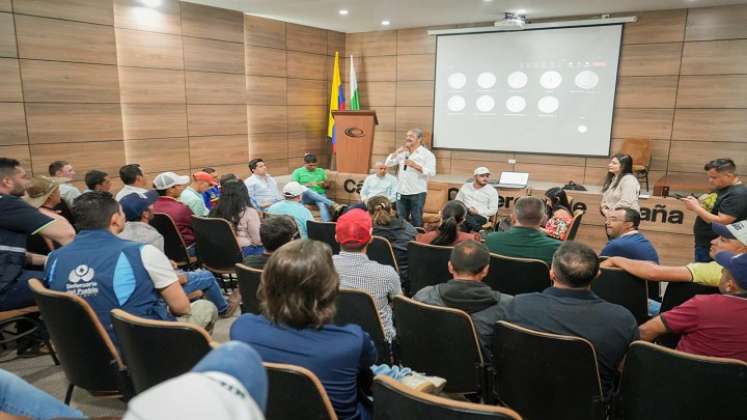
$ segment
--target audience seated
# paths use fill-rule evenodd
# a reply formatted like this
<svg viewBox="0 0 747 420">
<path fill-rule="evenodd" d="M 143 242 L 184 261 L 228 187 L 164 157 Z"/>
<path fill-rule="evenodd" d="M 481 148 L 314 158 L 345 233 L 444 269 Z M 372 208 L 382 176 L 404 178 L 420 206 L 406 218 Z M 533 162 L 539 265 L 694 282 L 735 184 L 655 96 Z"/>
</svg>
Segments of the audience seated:
<svg viewBox="0 0 747 420">
<path fill-rule="evenodd" d="M 210 210 L 215 206 L 220 198 L 221 192 L 221 185 L 218 184 L 219 177 L 217 170 L 211 167 L 205 167 L 200 171 L 206 173 L 210 175 L 216 183 L 214 184 L 208 189 L 202 193 L 204 203 L 206 208 Z"/>
<path fill-rule="evenodd" d="M 80 190 L 78 188 L 71 184 L 71 182 L 76 173 L 73 167 L 68 161 L 59 160 L 51 163 L 48 168 L 49 176 L 58 178 L 60 185 L 60 194 L 63 201 L 64 201 L 68 208 L 72 208 L 74 200 L 81 194 Z"/>
<path fill-rule="evenodd" d="M 260 215 L 250 202 L 248 193 L 245 184 L 239 181 L 229 181 L 224 184 L 221 199 L 209 213 L 210 217 L 222 218 L 228 221 L 233 225 L 239 245 L 244 256 L 262 254 L 263 250 L 262 243 L 260 236 Z"/>
<path fill-rule="evenodd" d="M 84 179 L 87 189 L 83 192 L 99 191 L 110 192 L 112 184 L 110 179 L 107 173 L 99 170 L 94 169 L 86 173 Z"/>
<path fill-rule="evenodd" d="M 478 333 L 485 360 L 492 361 L 492 343 L 496 321 L 504 319 L 506 306 L 512 301 L 513 297 L 493 290 L 489 286 L 481 281 L 487 276 L 490 266 L 490 253 L 485 245 L 471 240 L 462 242 L 454 247 L 448 264 L 448 268 L 453 277 L 448 282 L 426 287 L 422 289 L 415 295 L 414 299 L 430 305 L 444 306 L 461 310 L 469 314 L 473 321 Z"/>
<path fill-rule="evenodd" d="M 193 211 L 191 212 L 195 215 L 203 217 L 208 215 L 209 211 L 205 204 L 203 197 L 203 194 L 211 188 L 218 185 L 217 181 L 209 174 L 205 172 L 199 171 L 192 174 L 192 181 L 190 185 L 183 189 L 178 199 Z"/>
<path fill-rule="evenodd" d="M 536 197 L 529 196 L 518 199 L 515 203 L 512 214 L 512 226 L 507 232 L 495 232 L 488 235 L 486 239 L 486 244 L 491 252 L 505 256 L 540 259 L 548 264 L 552 263 L 553 255 L 562 242 L 547 236 L 540 229 L 541 224 L 545 217 L 545 205 L 542 200 Z"/>
<path fill-rule="evenodd" d="M 13 373 L 0 368 L 0 418 L 5 420 L 28 419 L 84 418 L 88 418 L 82 412 L 65 404 L 51 395 L 32 385 Z"/>
<path fill-rule="evenodd" d="M 130 164 L 122 166 L 119 170 L 119 175 L 121 180 L 124 184 L 124 187 L 116 194 L 115 199 L 119 202 L 123 197 L 132 193 L 144 194 L 148 191 L 149 187 L 145 179 L 142 169 L 139 164 Z"/>
<path fill-rule="evenodd" d="M 337 221 L 335 233 L 336 240 L 340 245 L 341 250 L 339 254 L 333 256 L 333 262 L 340 279 L 340 287 L 353 289 L 364 290 L 372 296 L 384 328 L 384 334 L 387 341 L 391 341 L 396 334 L 392 319 L 392 312 L 389 302 L 396 296 L 402 293 L 399 276 L 393 267 L 370 260 L 366 254 L 366 250 L 372 238 L 372 219 L 368 213 L 360 209 L 352 209 L 341 216 Z"/>
<path fill-rule="evenodd" d="M 618 256 L 636 260 L 649 261 L 658 265 L 659 261 L 658 253 L 650 241 L 642 234 L 638 230 L 641 219 L 640 213 L 635 209 L 628 207 L 620 207 L 608 211 L 605 223 L 606 234 L 611 239 L 605 246 L 600 253 L 601 256 Z"/>
<path fill-rule="evenodd" d="M 30 278 L 43 278 L 43 273 L 29 268 L 27 266 L 44 266 L 46 256 L 26 252 L 27 239 L 30 235 L 39 234 L 44 238 L 65 245 L 74 240 L 75 232 L 69 223 L 62 223 L 59 219 L 43 214 L 21 199 L 29 184 L 28 175 L 18 160 L 0 157 L 0 219 L 0 312 L 34 305 L 35 301 L 27 283 Z"/>
<path fill-rule="evenodd" d="M 404 289 L 409 284 L 407 243 L 415 239 L 418 233 L 414 226 L 393 212 L 392 203 L 387 197 L 381 196 L 371 196 L 367 202 L 367 209 L 372 218 L 373 224 L 373 235 L 380 236 L 386 238 L 392 246 L 398 266 L 401 281 Z"/>
<path fill-rule="evenodd" d="M 94 310 L 112 338 L 116 342 L 110 319 L 110 309 L 119 308 L 141 317 L 160 320 L 174 320 L 176 315 L 180 321 L 191 322 L 211 330 L 218 316 L 215 306 L 205 299 L 190 303 L 167 257 L 155 247 L 123 240 L 115 236 L 124 229 L 125 217 L 120 206 L 108 192 L 90 192 L 82 195 L 75 201 L 73 209 L 79 234 L 72 242 L 52 252 L 48 257 L 44 275 L 45 283 L 52 290 L 74 293 L 88 302 Z"/>
<path fill-rule="evenodd" d="M 397 196 L 398 181 L 396 177 L 388 173 L 388 168 L 383 162 L 379 161 L 374 164 L 374 173 L 366 177 L 360 191 L 360 198 L 363 203 L 367 203 L 370 198 L 377 196 L 382 196 L 386 198 L 391 202 L 396 202 Z"/>
<path fill-rule="evenodd" d="M 548 219 L 543 226 L 542 230 L 550 237 L 556 239 L 561 240 L 565 239 L 572 223 L 574 217 L 565 189 L 558 187 L 554 187 L 549 189 L 545 192 L 545 196 L 548 201 L 547 210 Z"/>
<path fill-rule="evenodd" d="M 478 167 L 473 172 L 473 180 L 464 184 L 460 189 L 456 197 L 456 200 L 463 202 L 468 211 L 464 225 L 465 230 L 469 232 L 479 232 L 482 228 L 498 211 L 498 207 L 499 195 L 495 188 L 489 184 L 490 170 L 485 167 Z"/>
<path fill-rule="evenodd" d="M 262 222 L 260 226 L 259 232 L 264 248 L 262 253 L 244 257 L 243 262 L 247 266 L 258 269 L 263 269 L 267 261 L 274 252 L 284 244 L 300 237 L 299 231 L 295 221 L 292 217 L 284 215 L 275 215 L 271 216 L 267 216 Z"/>
<path fill-rule="evenodd" d="M 296 222 L 301 238 L 305 239 L 308 238 L 307 229 L 307 221 L 314 220 L 313 216 L 309 210 L 301 204 L 301 196 L 308 189 L 297 182 L 293 181 L 286 184 L 283 188 L 283 192 L 284 200 L 277 202 L 266 209 L 266 213 L 276 215 L 286 215 L 292 217 Z"/>
<path fill-rule="evenodd" d="M 304 157 L 304 164 L 302 167 L 295 169 L 291 175 L 291 179 L 296 182 L 307 188 L 303 193 L 302 198 L 302 203 L 316 205 L 319 209 L 321 220 L 326 222 L 334 220 L 329 210 L 331 207 L 335 214 L 339 211 L 342 206 L 327 198 L 326 191 L 331 186 L 331 182 L 328 178 L 326 170 L 318 167 L 316 154 L 307 153 Z"/>
<path fill-rule="evenodd" d="M 626 308 L 604 301 L 593 293 L 590 289 L 591 282 L 599 275 L 599 264 L 597 255 L 587 246 L 577 242 L 570 241 L 562 244 L 555 254 L 552 264 L 550 274 L 553 285 L 542 292 L 517 295 L 507 307 L 505 320 L 535 330 L 552 333 L 577 336 L 587 339 L 594 345 L 597 357 L 604 395 L 609 396 L 614 389 L 620 364 L 630 343 L 639 337 L 636 320 Z"/>
<path fill-rule="evenodd" d="M 623 269 L 636 277 L 650 281 L 683 282 L 691 282 L 713 287 L 718 287 L 721 281 L 722 267 L 718 262 L 714 261 L 705 263 L 699 262 L 693 262 L 684 266 L 669 266 L 659 265 L 649 261 L 634 260 L 622 257 L 610 257 L 602 263 L 602 267 L 614 267 Z M 712 228 L 717 237 L 711 241 L 710 255 L 714 257 L 718 252 L 727 251 L 737 253 L 747 253 L 747 243 L 741 242 L 728 227 L 717 223 L 712 223 Z"/>
<path fill-rule="evenodd" d="M 192 227 L 192 211 L 185 205 L 178 200 L 186 184 L 189 183 L 189 177 L 178 175 L 172 172 L 165 172 L 158 175 L 154 180 L 154 186 L 160 198 L 154 203 L 153 208 L 155 212 L 168 214 L 172 218 L 184 241 L 187 247 L 188 252 L 191 256 L 195 255 L 195 249 L 194 245 L 195 239 L 194 233 Z"/>
<path fill-rule="evenodd" d="M 42 176 L 34 176 L 31 180 L 23 200 L 33 207 L 38 209 L 40 213 L 55 219 L 58 223 L 69 226 L 69 229 L 73 229 L 68 220 L 59 213 L 55 208 L 60 203 L 61 199 L 58 182 L 53 178 Z M 54 242 L 46 238 L 42 238 L 46 245 L 47 249 L 52 250 L 56 247 Z"/>
<path fill-rule="evenodd" d="M 719 285 L 722 294 L 699 295 L 641 325 L 640 330 L 641 339 L 650 341 L 667 332 L 682 334 L 677 346 L 677 350 L 707 356 L 731 358 L 747 362 L 747 254 L 743 253 L 737 254 L 727 251 L 715 253 L 715 261 L 724 268 Z"/>
<path fill-rule="evenodd" d="M 462 230 L 462 226 L 466 219 L 468 212 L 467 208 L 461 201 L 451 200 L 446 203 L 440 212 L 441 218 L 441 222 L 437 230 L 419 234 L 415 237 L 417 242 L 428 244 L 446 246 L 453 246 L 461 242 L 468 240 L 480 240 L 480 235 L 477 233 L 469 233 Z"/>
<path fill-rule="evenodd" d="M 283 200 L 283 198 L 273 177 L 269 175 L 267 166 L 261 157 L 250 161 L 248 165 L 252 175 L 244 180 L 246 186 L 250 197 L 258 208 L 264 210 L 268 208 L 272 205 Z"/>
<path fill-rule="evenodd" d="M 263 420 L 268 396 L 268 378 L 260 356 L 251 346 L 240 342 L 230 341 L 215 348 L 193 367 L 190 372 L 164 382 L 153 387 L 140 394 L 130 401 L 123 420 L 144 420 L 167 419 L 194 420 Z"/>
<path fill-rule="evenodd" d="M 265 362 L 286 363 L 302 366 L 312 371 L 322 383 L 340 419 L 370 419 L 371 414 L 363 402 L 365 397 L 358 394 L 357 383 L 359 374 L 370 374 L 369 367 L 376 361 L 376 349 L 369 336 L 357 325 L 349 324 L 342 327 L 332 324 L 335 308 L 335 300 L 339 286 L 339 278 L 332 263 L 332 255 L 329 247 L 318 241 L 301 240 L 288 243 L 276 251 L 265 266 L 258 292 L 262 315 L 244 314 L 230 327 L 230 338 L 248 343 L 254 347 Z"/>
</svg>

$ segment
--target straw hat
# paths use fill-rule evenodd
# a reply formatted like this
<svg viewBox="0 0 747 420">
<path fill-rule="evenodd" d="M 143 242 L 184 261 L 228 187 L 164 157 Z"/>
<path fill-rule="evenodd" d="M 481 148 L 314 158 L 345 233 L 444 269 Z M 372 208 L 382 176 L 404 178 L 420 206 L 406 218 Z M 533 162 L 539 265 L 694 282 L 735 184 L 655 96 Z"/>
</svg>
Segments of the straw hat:
<svg viewBox="0 0 747 420">
<path fill-rule="evenodd" d="M 41 207 L 54 192 L 59 188 L 60 182 L 63 178 L 53 178 L 46 176 L 33 176 L 30 184 L 26 191 L 26 195 L 23 198 L 27 203 L 33 207 L 37 208 Z"/>
</svg>

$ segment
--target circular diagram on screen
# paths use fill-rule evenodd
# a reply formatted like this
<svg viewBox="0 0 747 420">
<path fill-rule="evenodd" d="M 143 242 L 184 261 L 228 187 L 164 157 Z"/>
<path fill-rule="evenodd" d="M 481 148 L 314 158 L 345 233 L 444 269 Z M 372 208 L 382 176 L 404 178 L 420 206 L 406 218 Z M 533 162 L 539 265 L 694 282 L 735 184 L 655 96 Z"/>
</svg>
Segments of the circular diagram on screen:
<svg viewBox="0 0 747 420">
<path fill-rule="evenodd" d="M 455 112 L 459 112 L 465 109 L 466 105 L 466 102 L 463 96 L 456 95 L 449 98 L 447 106 L 450 111 Z"/>
<path fill-rule="evenodd" d="M 495 101 L 493 97 L 486 95 L 484 95 L 479 97 L 476 101 L 476 106 L 480 112 L 489 112 L 493 110 L 495 106 Z"/>
<path fill-rule="evenodd" d="M 575 83 L 579 88 L 586 89 L 593 89 L 598 85 L 599 81 L 599 76 L 594 72 L 589 70 L 585 70 L 578 74 L 575 78 Z"/>
<path fill-rule="evenodd" d="M 463 88 L 466 84 L 467 80 L 466 75 L 463 73 L 459 72 L 451 74 L 448 78 L 448 83 L 451 88 L 455 89 L 459 89 Z"/>
<path fill-rule="evenodd" d="M 588 127 L 585 125 L 579 125 L 577 128 L 578 132 L 583 134 L 587 132 L 588 131 Z"/>
<path fill-rule="evenodd" d="M 514 89 L 520 89 L 526 86 L 528 81 L 528 77 L 525 72 L 517 71 L 511 73 L 507 78 L 507 82 L 510 87 Z"/>
<path fill-rule="evenodd" d="M 538 109 L 542 112 L 548 114 L 553 113 L 558 110 L 559 106 L 559 102 L 557 98 L 552 96 L 546 96 L 541 98 L 538 102 Z"/>
<path fill-rule="evenodd" d="M 506 100 L 506 107 L 510 112 L 514 113 L 518 113 L 523 111 L 526 107 L 526 101 L 523 97 L 519 96 L 512 96 Z"/>
<path fill-rule="evenodd" d="M 561 84 L 562 80 L 562 76 L 556 71 L 548 71 L 543 73 L 540 79 L 540 83 L 543 88 L 548 89 L 555 89 Z"/>
<path fill-rule="evenodd" d="M 495 86 L 497 80 L 495 74 L 488 72 L 483 72 L 478 76 L 477 81 L 478 85 L 483 89 L 489 89 Z"/>
</svg>

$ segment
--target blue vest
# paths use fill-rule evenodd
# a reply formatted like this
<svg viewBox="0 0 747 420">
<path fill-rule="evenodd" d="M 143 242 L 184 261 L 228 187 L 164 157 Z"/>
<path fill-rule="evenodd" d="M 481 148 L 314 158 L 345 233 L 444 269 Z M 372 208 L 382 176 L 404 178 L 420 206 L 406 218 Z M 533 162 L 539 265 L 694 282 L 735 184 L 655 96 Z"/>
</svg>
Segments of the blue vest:
<svg viewBox="0 0 747 420">
<path fill-rule="evenodd" d="M 51 290 L 74 293 L 89 303 L 113 340 L 117 342 L 111 322 L 110 311 L 116 307 L 139 317 L 160 320 L 174 320 L 160 296 L 142 262 L 141 253 L 142 244 L 120 239 L 106 230 L 84 230 L 79 233 L 73 242 L 50 253 L 46 265 L 45 282 Z"/>
</svg>

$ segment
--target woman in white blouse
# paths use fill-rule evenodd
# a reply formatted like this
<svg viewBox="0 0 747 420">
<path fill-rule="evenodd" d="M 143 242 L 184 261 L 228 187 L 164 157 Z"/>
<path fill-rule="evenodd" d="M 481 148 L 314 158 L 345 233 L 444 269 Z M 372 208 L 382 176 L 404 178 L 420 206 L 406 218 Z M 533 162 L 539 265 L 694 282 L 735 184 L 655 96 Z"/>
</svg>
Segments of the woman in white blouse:
<svg viewBox="0 0 747 420">
<path fill-rule="evenodd" d="M 637 179 L 632 170 L 633 162 L 631 156 L 623 153 L 613 155 L 608 165 L 608 173 L 602 188 L 602 197 L 600 205 L 600 211 L 605 217 L 609 211 L 621 207 L 629 207 L 634 209 L 640 211 L 638 200 L 640 190 L 640 186 Z"/>
</svg>

